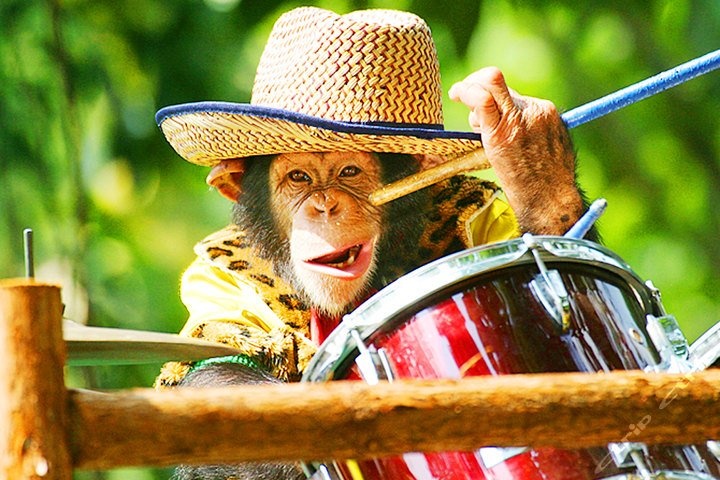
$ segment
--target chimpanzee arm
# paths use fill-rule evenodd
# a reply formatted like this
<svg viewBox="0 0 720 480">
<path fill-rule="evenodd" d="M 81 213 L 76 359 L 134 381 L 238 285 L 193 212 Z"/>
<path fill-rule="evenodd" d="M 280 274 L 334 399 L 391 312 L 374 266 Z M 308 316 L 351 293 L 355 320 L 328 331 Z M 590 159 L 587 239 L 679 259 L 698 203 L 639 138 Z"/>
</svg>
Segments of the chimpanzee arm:
<svg viewBox="0 0 720 480">
<path fill-rule="evenodd" d="M 172 480 L 224 480 L 228 479 L 267 480 L 298 480 L 306 478 L 298 464 L 277 462 L 263 463 L 258 462 L 227 465 L 215 465 L 197 466 L 181 465 L 176 470 Z M 179 387 L 192 387 L 203 388 L 234 385 L 274 383 L 283 383 L 264 371 L 246 366 L 238 363 L 217 363 L 207 365 L 193 370 L 180 382 Z"/>
</svg>

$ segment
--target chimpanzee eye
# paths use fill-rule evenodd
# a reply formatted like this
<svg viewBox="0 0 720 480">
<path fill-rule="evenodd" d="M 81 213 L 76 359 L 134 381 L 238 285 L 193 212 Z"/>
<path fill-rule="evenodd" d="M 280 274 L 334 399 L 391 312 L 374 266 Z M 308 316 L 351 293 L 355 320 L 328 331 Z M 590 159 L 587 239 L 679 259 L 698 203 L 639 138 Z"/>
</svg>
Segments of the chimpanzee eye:
<svg viewBox="0 0 720 480">
<path fill-rule="evenodd" d="M 347 166 L 342 169 L 339 175 L 341 177 L 353 177 L 358 175 L 361 171 L 359 167 L 352 165 L 351 166 Z"/>
<path fill-rule="evenodd" d="M 311 179 L 309 175 L 305 172 L 301 170 L 292 170 L 286 175 L 292 182 L 301 183 L 311 183 Z"/>
</svg>

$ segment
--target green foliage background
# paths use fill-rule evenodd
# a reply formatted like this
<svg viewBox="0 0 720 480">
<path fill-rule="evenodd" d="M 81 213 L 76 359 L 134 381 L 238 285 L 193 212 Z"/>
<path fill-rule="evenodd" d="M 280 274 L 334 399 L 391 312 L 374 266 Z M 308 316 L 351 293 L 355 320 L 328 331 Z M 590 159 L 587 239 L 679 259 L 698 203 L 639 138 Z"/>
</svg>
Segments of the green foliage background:
<svg viewBox="0 0 720 480">
<path fill-rule="evenodd" d="M 36 233 L 37 275 L 44 280 L 61 282 L 68 318 L 96 325 L 176 332 L 186 317 L 177 295 L 178 275 L 192 259 L 192 244 L 226 223 L 230 206 L 204 185 L 205 170 L 182 161 L 168 146 L 153 121 L 154 112 L 162 106 L 198 100 L 248 101 L 256 64 L 270 28 L 278 15 L 300 3 L 274 0 L 47 0 L 5 0 L 0 6 L 0 277 L 22 276 L 22 229 L 30 226 Z M 661 289 L 668 311 L 675 314 L 691 341 L 720 319 L 720 97 L 720 72 L 715 72 L 572 131 L 580 159 L 579 178 L 591 198 L 606 197 L 610 206 L 599 224 L 607 246 L 623 257 L 643 279 L 651 279 Z M 491 64 L 501 67 L 512 86 L 521 93 L 551 99 L 564 111 L 720 47 L 720 3 L 715 0 L 671 0 L 584 2 L 568 1 L 332 1 L 305 2 L 342 13 L 357 8 L 392 8 L 412 10 L 427 19 L 438 42 L 445 89 L 474 69 Z M 158 365 L 68 370 L 68 383 L 103 389 L 150 385 Z M 77 472 L 77 478 L 167 479 L 168 470 L 125 469 L 111 472 Z M 466 129 L 466 110 L 447 101 L 446 113 L 448 128 Z"/>
</svg>

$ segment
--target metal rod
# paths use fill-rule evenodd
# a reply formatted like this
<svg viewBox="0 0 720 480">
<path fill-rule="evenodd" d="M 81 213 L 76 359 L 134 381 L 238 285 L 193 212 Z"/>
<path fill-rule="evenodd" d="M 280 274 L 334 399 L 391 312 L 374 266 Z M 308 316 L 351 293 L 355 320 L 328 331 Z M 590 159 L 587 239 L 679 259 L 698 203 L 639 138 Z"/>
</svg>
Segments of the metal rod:
<svg viewBox="0 0 720 480">
<path fill-rule="evenodd" d="M 34 269 L 34 261 L 33 238 L 33 230 L 30 228 L 26 228 L 23 232 L 24 250 L 25 272 L 25 276 L 28 278 L 33 278 L 35 274 Z"/>
<path fill-rule="evenodd" d="M 720 67 L 720 50 L 716 50 L 651 77 L 569 111 L 561 116 L 568 128 L 573 128 L 608 114 L 619 109 L 642 100 L 704 74 L 714 70 Z"/>
<path fill-rule="evenodd" d="M 590 206 L 585 214 L 568 230 L 564 236 L 568 238 L 579 239 L 584 238 L 585 236 L 590 230 L 595 223 L 605 211 L 608 202 L 603 198 L 595 200 Z"/>
</svg>

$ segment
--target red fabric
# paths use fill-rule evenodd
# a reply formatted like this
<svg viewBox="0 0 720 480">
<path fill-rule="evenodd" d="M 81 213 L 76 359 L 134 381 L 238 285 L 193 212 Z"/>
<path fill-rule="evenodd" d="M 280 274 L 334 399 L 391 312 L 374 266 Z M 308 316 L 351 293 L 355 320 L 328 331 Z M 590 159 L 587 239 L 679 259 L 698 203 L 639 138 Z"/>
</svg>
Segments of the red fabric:
<svg viewBox="0 0 720 480">
<path fill-rule="evenodd" d="M 311 340 L 318 346 L 322 344 L 343 319 L 343 316 L 328 317 L 312 308 L 311 313 L 310 328 Z M 360 301 L 357 301 L 353 308 L 356 308 L 378 291 L 373 290 L 364 298 Z"/>
<path fill-rule="evenodd" d="M 321 345 L 329 335 L 339 324 L 342 318 L 341 316 L 331 317 L 323 315 L 315 310 L 311 310 L 310 330 L 311 334 L 311 339 L 316 345 Z"/>
</svg>

